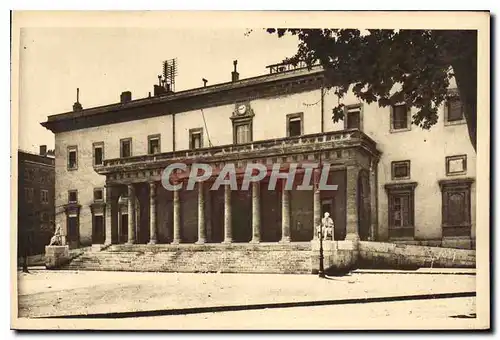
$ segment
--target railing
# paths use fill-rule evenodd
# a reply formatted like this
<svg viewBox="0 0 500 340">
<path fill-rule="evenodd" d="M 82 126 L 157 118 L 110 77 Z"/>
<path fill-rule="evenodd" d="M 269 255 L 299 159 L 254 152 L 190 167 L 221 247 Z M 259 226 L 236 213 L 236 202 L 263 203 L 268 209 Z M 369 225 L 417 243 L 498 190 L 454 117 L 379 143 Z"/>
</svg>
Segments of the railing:
<svg viewBox="0 0 500 340">
<path fill-rule="evenodd" d="M 254 152 L 277 149 L 282 149 L 294 146 L 309 145 L 318 144 L 328 142 L 343 142 L 355 139 L 368 143 L 371 147 L 375 148 L 375 142 L 359 130 L 355 129 L 345 130 L 289 137 L 258 141 L 242 144 L 233 144 L 204 148 L 184 150 L 147 155 L 110 159 L 104 161 L 104 167 L 139 163 L 155 162 L 165 160 L 193 158 L 191 159 L 244 153 L 247 152 Z"/>
<path fill-rule="evenodd" d="M 269 70 L 270 74 L 272 74 L 286 72 L 309 67 L 305 61 L 298 61 L 296 65 L 291 64 L 293 63 L 285 62 L 279 63 L 266 66 Z M 315 66 L 319 65 L 319 62 L 317 62 L 310 66 Z"/>
</svg>

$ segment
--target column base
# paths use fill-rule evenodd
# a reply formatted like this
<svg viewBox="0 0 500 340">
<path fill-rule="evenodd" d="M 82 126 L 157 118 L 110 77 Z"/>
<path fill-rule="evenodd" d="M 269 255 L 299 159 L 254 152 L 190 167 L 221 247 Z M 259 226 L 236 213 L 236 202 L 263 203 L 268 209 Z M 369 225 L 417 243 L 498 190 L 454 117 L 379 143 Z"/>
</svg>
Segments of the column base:
<svg viewBox="0 0 500 340">
<path fill-rule="evenodd" d="M 135 241 L 128 241 L 124 244 L 128 245 L 132 245 L 135 244 Z"/>
<path fill-rule="evenodd" d="M 221 243 L 225 244 L 229 244 L 233 243 L 232 240 L 233 239 L 226 239 Z"/>
<path fill-rule="evenodd" d="M 261 242 L 260 239 L 253 239 L 248 243 L 253 244 L 259 244 Z"/>
<path fill-rule="evenodd" d="M 290 237 L 287 237 L 282 239 L 278 242 L 281 243 L 290 243 L 291 241 Z"/>
<path fill-rule="evenodd" d="M 205 244 L 206 242 L 206 240 L 202 239 L 204 240 L 199 240 L 196 242 L 194 243 L 200 245 L 201 244 Z"/>
<path fill-rule="evenodd" d="M 346 238 L 345 236 L 345 240 L 354 240 L 352 241 L 360 240 L 359 234 L 357 233 L 347 233 Z"/>
<path fill-rule="evenodd" d="M 155 240 L 150 240 L 148 243 L 148 245 L 153 245 L 157 244 L 157 241 Z"/>
<path fill-rule="evenodd" d="M 177 245 L 181 243 L 181 241 L 179 240 L 174 240 L 169 244 Z"/>
</svg>

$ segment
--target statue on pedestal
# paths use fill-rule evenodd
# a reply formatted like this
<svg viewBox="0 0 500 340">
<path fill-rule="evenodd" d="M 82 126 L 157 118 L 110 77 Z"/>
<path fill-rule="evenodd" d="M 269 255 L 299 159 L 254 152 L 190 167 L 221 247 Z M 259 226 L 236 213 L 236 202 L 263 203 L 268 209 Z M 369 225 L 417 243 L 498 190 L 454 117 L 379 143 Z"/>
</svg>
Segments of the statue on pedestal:
<svg viewBox="0 0 500 340">
<path fill-rule="evenodd" d="M 322 219 L 321 224 L 323 240 L 329 239 L 334 240 L 334 225 L 333 221 L 328 212 L 324 212 L 324 218 Z"/>
<path fill-rule="evenodd" d="M 53 237 L 51 238 L 49 246 L 59 246 L 63 245 L 62 238 L 63 238 L 60 224 L 57 224 L 55 232 Z"/>
</svg>

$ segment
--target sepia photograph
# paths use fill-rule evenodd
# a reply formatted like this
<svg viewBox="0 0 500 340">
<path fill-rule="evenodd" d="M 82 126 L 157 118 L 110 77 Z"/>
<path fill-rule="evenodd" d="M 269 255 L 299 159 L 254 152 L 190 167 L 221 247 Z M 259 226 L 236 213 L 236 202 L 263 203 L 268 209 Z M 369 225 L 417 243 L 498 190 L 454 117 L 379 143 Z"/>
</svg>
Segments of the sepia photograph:
<svg viewBox="0 0 500 340">
<path fill-rule="evenodd" d="M 490 329 L 490 224 L 489 220 L 490 76 L 490 12 L 161 12 L 12 11 L 11 274 L 11 329 L 134 330 L 389 330 L 445 329 L 484 330 Z"/>
</svg>

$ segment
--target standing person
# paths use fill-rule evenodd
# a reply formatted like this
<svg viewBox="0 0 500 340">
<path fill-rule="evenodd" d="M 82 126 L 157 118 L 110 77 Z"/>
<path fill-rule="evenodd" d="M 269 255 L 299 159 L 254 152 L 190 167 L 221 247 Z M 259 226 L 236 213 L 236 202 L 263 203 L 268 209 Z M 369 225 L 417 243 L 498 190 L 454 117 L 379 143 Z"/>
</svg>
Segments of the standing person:
<svg viewBox="0 0 500 340">
<path fill-rule="evenodd" d="M 322 227 L 323 239 L 327 239 L 329 235 L 333 241 L 334 239 L 334 224 L 332 218 L 330 218 L 330 216 L 329 212 L 325 212 L 324 214 L 324 218 L 322 220 Z"/>
</svg>

